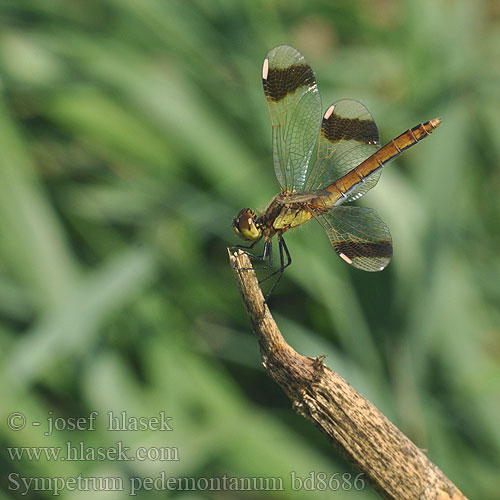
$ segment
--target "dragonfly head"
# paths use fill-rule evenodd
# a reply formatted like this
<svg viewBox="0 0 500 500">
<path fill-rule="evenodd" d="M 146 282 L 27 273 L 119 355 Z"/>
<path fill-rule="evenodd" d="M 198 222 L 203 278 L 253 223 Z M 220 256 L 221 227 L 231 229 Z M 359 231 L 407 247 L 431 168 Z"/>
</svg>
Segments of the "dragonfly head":
<svg viewBox="0 0 500 500">
<path fill-rule="evenodd" d="M 249 241 L 256 241 L 262 237 L 262 230 L 257 221 L 257 216 L 255 212 L 249 208 L 246 208 L 241 210 L 238 214 L 233 220 L 233 227 L 234 231 L 238 236 L 244 240 Z"/>
</svg>

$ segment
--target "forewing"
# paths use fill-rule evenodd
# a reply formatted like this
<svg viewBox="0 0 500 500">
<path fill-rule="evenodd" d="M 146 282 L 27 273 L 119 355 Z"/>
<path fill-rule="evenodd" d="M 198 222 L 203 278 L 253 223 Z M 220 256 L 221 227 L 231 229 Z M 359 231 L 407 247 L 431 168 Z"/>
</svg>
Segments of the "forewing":
<svg viewBox="0 0 500 500">
<path fill-rule="evenodd" d="M 309 163 L 318 135 L 321 119 L 321 101 L 314 73 L 302 55 L 295 49 L 285 44 L 274 48 L 268 53 L 264 62 L 262 75 L 264 90 L 271 118 L 273 134 L 273 156 L 275 173 L 282 190 L 290 192 L 299 191 L 303 188 Z"/>
<path fill-rule="evenodd" d="M 368 271 L 381 271 L 388 265 L 392 256 L 392 239 L 388 228 L 374 210 L 364 207 L 342 206 L 333 208 L 330 212 L 316 217 L 325 230 L 336 253 L 346 262 L 361 270 Z"/>
<path fill-rule="evenodd" d="M 325 188 L 354 168 L 370 156 L 380 148 L 378 129 L 370 113 L 362 103 L 354 100 L 340 100 L 331 105 L 326 112 L 322 120 L 319 135 L 316 164 L 308 173 L 305 189 L 310 190 Z M 362 186 L 364 191 L 360 194 L 363 189 L 356 189 L 344 201 L 351 201 L 359 197 L 376 184 L 380 175 L 381 171 L 379 170 L 366 179 Z"/>
</svg>

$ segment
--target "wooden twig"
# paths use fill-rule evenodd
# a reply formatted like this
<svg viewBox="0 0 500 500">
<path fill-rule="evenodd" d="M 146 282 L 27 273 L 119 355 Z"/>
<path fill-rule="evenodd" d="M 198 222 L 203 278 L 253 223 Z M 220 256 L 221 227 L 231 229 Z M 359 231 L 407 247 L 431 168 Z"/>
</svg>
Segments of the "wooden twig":
<svg viewBox="0 0 500 500">
<path fill-rule="evenodd" d="M 393 500 L 467 500 L 457 488 L 421 451 L 374 406 L 343 379 L 323 363 L 324 356 L 311 358 L 300 355 L 286 343 L 271 315 L 263 297 L 249 259 L 245 253 L 240 251 L 229 256 L 245 306 L 259 344 L 264 367 L 271 376 L 282 388 L 291 400 L 296 411 L 315 424 L 337 449 L 356 469 L 364 474 L 366 479 L 383 498 Z"/>
</svg>

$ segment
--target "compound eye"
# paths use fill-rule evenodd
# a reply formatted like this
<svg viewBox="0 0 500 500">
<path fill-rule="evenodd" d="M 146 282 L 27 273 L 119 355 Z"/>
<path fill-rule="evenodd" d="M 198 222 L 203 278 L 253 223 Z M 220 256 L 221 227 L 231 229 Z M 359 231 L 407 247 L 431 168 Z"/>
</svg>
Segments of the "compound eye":
<svg viewBox="0 0 500 500">
<path fill-rule="evenodd" d="M 261 230 L 257 227 L 256 222 L 256 214 L 250 209 L 242 209 L 233 221 L 233 228 L 236 234 L 241 238 L 248 241 L 255 241 L 261 237 Z"/>
</svg>

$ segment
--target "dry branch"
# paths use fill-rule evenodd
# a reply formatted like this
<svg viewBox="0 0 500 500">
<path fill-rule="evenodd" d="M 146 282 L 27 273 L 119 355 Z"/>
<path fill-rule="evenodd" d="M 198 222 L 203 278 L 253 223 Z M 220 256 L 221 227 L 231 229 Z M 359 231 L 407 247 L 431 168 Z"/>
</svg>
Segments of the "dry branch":
<svg viewBox="0 0 500 500">
<path fill-rule="evenodd" d="M 301 356 L 285 342 L 266 305 L 248 256 L 241 252 L 229 255 L 246 309 L 251 320 L 255 334 L 259 343 L 264 367 L 271 376 L 282 388 L 291 400 L 296 411 L 314 423 L 348 461 L 359 471 L 364 473 L 367 480 L 384 499 L 411 500 L 467 500 L 457 488 L 421 451 L 374 406 L 338 375 L 323 364 L 323 356 L 312 358 Z"/>
</svg>

